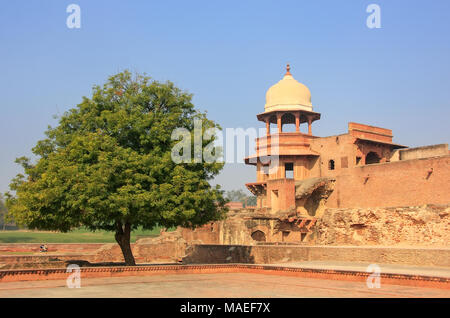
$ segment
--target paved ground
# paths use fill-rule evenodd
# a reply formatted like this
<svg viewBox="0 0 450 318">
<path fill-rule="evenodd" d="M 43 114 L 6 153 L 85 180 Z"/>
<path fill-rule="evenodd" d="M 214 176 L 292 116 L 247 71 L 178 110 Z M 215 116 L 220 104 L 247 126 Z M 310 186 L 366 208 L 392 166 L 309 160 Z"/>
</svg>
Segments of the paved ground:
<svg viewBox="0 0 450 318">
<path fill-rule="evenodd" d="M 183 297 L 191 298 L 202 297 L 262 297 L 400 297 L 450 297 L 450 291 L 441 289 L 421 288 L 392 285 L 384 285 L 381 279 L 381 289 L 368 289 L 365 283 L 290 277 L 272 275 L 236 273 L 224 273 L 220 274 L 199 274 L 167 275 L 140 277 L 133 276 L 129 277 L 101 278 L 82 279 L 80 289 L 71 289 L 67 288 L 64 281 L 7 282 L 0 284 L 0 297 L 138 297 L 168 297 L 172 298 Z"/>
<path fill-rule="evenodd" d="M 279 266 L 300 268 L 323 269 L 341 270 L 358 271 L 366 272 L 369 265 L 369 263 L 365 263 L 330 261 L 304 261 L 302 262 L 294 262 L 274 264 L 265 264 L 265 266 Z M 414 266 L 405 265 L 385 264 L 377 264 L 380 269 L 380 273 L 404 274 L 411 275 L 419 275 L 450 278 L 450 268 L 444 267 L 436 267 Z"/>
</svg>

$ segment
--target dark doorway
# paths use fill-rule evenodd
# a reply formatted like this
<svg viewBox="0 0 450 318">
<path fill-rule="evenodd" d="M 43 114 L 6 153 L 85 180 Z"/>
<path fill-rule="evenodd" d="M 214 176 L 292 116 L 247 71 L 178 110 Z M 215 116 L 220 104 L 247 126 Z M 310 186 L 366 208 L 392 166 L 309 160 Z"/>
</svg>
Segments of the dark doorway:
<svg viewBox="0 0 450 318">
<path fill-rule="evenodd" d="M 379 157 L 377 153 L 373 152 L 369 152 L 366 156 L 365 164 L 374 164 L 379 163 L 381 158 Z"/>
<path fill-rule="evenodd" d="M 328 169 L 331 170 L 335 170 L 335 161 L 333 160 L 329 160 L 328 165 Z"/>
<path fill-rule="evenodd" d="M 263 242 L 267 241 L 266 240 L 266 237 L 264 233 L 265 232 L 263 232 L 259 230 L 255 231 L 251 234 L 252 239 L 256 241 Z"/>
</svg>

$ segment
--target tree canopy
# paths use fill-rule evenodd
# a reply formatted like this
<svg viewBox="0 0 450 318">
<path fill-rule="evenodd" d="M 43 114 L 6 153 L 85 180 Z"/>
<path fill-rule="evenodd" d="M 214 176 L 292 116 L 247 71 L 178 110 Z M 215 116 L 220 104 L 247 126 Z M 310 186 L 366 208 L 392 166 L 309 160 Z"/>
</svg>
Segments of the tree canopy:
<svg viewBox="0 0 450 318">
<path fill-rule="evenodd" d="M 32 150 L 38 159 L 33 165 L 29 159 L 23 157 L 15 160 L 24 167 L 25 175 L 20 174 L 11 182 L 10 189 L 16 191 L 14 195 L 8 194 L 7 205 L 16 222 L 32 229 L 57 230 L 65 232 L 77 227 L 83 226 L 91 230 L 109 230 L 115 232 L 115 237 L 122 250 L 127 265 L 135 265 L 129 242 L 130 232 L 138 227 L 150 230 L 157 225 L 167 227 L 183 226 L 192 228 L 224 217 L 225 213 L 223 193 L 218 186 L 212 187 L 209 182 L 223 167 L 223 163 L 198 161 L 174 163 L 170 152 L 177 142 L 171 138 L 172 131 L 178 128 L 184 128 L 193 133 L 195 119 L 202 121 L 202 130 L 221 127 L 193 107 L 191 95 L 174 86 L 172 82 L 162 83 L 145 76 L 125 71 L 111 77 L 103 86 L 94 85 L 92 98 L 84 97 L 81 103 L 64 114 L 55 128 L 49 127 L 46 133 L 47 138 L 38 142 Z M 202 147 L 213 141 L 215 137 L 202 141 Z"/>
</svg>

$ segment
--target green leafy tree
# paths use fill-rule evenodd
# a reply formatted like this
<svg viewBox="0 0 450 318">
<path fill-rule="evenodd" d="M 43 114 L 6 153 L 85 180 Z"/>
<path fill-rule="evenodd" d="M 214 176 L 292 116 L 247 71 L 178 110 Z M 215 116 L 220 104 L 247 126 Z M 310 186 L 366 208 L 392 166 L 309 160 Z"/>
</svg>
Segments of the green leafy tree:
<svg viewBox="0 0 450 318">
<path fill-rule="evenodd" d="M 223 163 L 190 162 L 175 164 L 171 157 L 171 150 L 178 141 L 171 138 L 172 130 L 183 127 L 193 134 L 194 118 L 203 121 L 203 131 L 209 128 L 220 128 L 216 123 L 207 119 L 206 114 L 196 111 L 191 101 L 192 96 L 175 87 L 171 82 L 163 83 L 153 81 L 148 77 L 125 71 L 111 77 L 103 86 L 94 86 L 92 98 L 83 97 L 81 104 L 62 115 L 56 128 L 49 127 L 46 133 L 47 138 L 38 142 L 32 152 L 39 158 L 34 165 L 26 158 L 19 158 L 15 161 L 23 166 L 26 175 L 19 175 L 9 184 L 15 195 L 8 193 L 7 205 L 16 222 L 32 229 L 55 230 L 66 232 L 81 226 L 93 231 L 98 230 L 114 231 L 116 240 L 120 247 L 127 265 L 136 265 L 130 244 L 130 232 L 136 228 L 151 229 L 159 225 L 167 228 L 179 226 L 194 228 L 210 221 L 222 219 L 225 215 L 223 192 L 219 186 L 212 187 L 209 182 L 223 167 Z M 202 141 L 202 148 L 214 141 L 214 137 L 208 141 Z"/>
</svg>

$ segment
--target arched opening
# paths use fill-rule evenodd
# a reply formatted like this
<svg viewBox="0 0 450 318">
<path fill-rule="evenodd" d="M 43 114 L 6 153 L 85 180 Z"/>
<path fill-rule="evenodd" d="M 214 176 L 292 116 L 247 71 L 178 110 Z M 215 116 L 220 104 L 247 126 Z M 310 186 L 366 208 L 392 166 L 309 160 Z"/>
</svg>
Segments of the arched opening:
<svg viewBox="0 0 450 318">
<path fill-rule="evenodd" d="M 374 164 L 379 163 L 381 159 L 377 153 L 373 152 L 369 152 L 366 156 L 365 163 L 368 164 Z"/>
<path fill-rule="evenodd" d="M 300 125 L 299 129 L 301 133 L 307 134 L 308 132 L 308 126 L 307 124 L 308 120 L 306 116 L 302 114 L 301 116 L 300 114 Z M 301 123 L 307 123 L 303 125 Z"/>
<path fill-rule="evenodd" d="M 266 238 L 265 233 L 260 230 L 255 230 L 251 235 L 252 239 L 259 242 L 265 242 L 266 240 Z"/>
<path fill-rule="evenodd" d="M 283 132 L 294 132 L 296 131 L 295 122 L 295 116 L 290 113 L 286 113 L 281 117 L 282 131 Z"/>
<path fill-rule="evenodd" d="M 277 120 L 276 116 L 274 115 L 272 115 L 269 119 L 269 128 L 270 134 L 273 134 L 278 133 Z"/>
<path fill-rule="evenodd" d="M 333 160 L 329 160 L 328 165 L 328 169 L 331 170 L 335 170 L 335 161 Z"/>
</svg>

